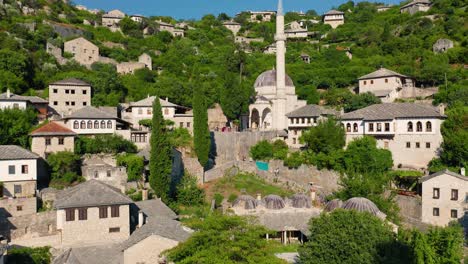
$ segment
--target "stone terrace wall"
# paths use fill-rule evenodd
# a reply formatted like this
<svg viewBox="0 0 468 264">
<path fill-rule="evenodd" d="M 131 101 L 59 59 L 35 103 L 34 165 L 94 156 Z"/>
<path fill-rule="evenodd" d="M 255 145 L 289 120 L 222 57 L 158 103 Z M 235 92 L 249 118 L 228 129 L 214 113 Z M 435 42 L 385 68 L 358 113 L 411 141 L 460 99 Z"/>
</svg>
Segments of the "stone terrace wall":
<svg viewBox="0 0 468 264">
<path fill-rule="evenodd" d="M 16 217 L 4 218 L 0 219 L 0 234 L 8 238 L 13 242 L 16 240 L 24 240 L 30 238 L 44 237 L 58 234 L 57 230 L 56 221 L 56 211 L 47 211 L 49 212 L 44 212 L 20 216 Z"/>
</svg>

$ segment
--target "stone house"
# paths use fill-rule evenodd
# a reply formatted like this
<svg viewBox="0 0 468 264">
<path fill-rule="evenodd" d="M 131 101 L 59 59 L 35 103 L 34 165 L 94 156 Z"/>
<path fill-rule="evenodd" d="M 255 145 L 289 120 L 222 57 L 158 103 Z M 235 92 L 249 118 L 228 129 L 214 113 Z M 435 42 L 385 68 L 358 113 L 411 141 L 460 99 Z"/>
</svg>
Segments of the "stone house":
<svg viewBox="0 0 468 264">
<path fill-rule="evenodd" d="M 213 108 L 211 108 L 207 110 L 208 116 L 208 127 L 210 131 L 218 131 L 227 126 L 228 122 L 228 120 L 223 111 L 221 107 L 218 103 L 216 103 Z"/>
<path fill-rule="evenodd" d="M 273 43 L 264 48 L 263 53 L 266 54 L 276 54 L 277 50 L 276 43 Z"/>
<path fill-rule="evenodd" d="M 185 30 L 176 28 L 175 26 L 169 23 L 166 23 L 162 21 L 156 21 L 156 22 L 158 25 L 158 31 L 166 31 L 170 33 L 174 37 L 184 37 L 184 31 Z"/>
<path fill-rule="evenodd" d="M 64 245 L 80 245 L 104 243 L 121 242 L 129 238 L 130 234 L 130 204 L 134 202 L 124 195 L 117 189 L 97 180 L 90 180 L 65 190 L 60 193 L 55 204 L 57 211 L 57 229 L 61 234 L 61 243 Z"/>
<path fill-rule="evenodd" d="M 390 5 L 380 5 L 376 7 L 378 13 L 379 12 L 384 12 L 392 8 L 394 6 Z"/>
<path fill-rule="evenodd" d="M 265 40 L 262 38 L 251 38 L 239 36 L 236 36 L 235 39 L 235 43 L 244 44 L 250 44 L 252 42 L 262 42 Z"/>
<path fill-rule="evenodd" d="M 127 175 L 126 168 L 122 166 L 117 166 L 117 163 L 115 157 L 108 155 L 101 155 L 97 154 L 95 155 L 88 155 L 84 157 L 81 168 L 82 176 L 88 181 L 93 179 L 103 182 L 121 190 L 125 185 L 127 181 Z"/>
<path fill-rule="evenodd" d="M 272 17 L 273 17 L 277 14 L 276 13 L 275 11 L 247 11 L 250 15 L 250 16 L 249 22 L 267 22 L 271 21 Z"/>
<path fill-rule="evenodd" d="M 324 14 L 322 19 L 324 24 L 328 24 L 329 25 L 334 29 L 341 25 L 345 23 L 345 21 L 344 12 L 339 11 L 335 10 L 331 10 Z"/>
<path fill-rule="evenodd" d="M 54 82 L 49 84 L 49 106 L 51 107 L 61 116 L 69 114 L 72 112 L 87 106 L 91 106 L 91 85 L 79 79 L 71 78 Z"/>
<path fill-rule="evenodd" d="M 42 158 L 46 159 L 48 155 L 52 153 L 56 153 L 62 151 L 67 151 L 74 152 L 74 145 L 75 141 L 76 133 L 70 129 L 56 122 L 51 121 L 51 122 L 31 132 L 30 135 L 32 139 L 31 150 Z"/>
<path fill-rule="evenodd" d="M 129 123 L 119 118 L 115 115 L 97 108 L 90 106 L 86 106 L 62 118 L 62 120 L 67 127 L 79 135 L 89 135 L 112 134 L 116 133 L 119 130 L 125 130 L 129 128 Z"/>
<path fill-rule="evenodd" d="M 234 35 L 238 35 L 237 34 L 241 28 L 241 24 L 238 23 L 234 21 L 227 21 L 223 23 L 224 28 L 225 27 L 232 32 L 233 32 Z"/>
<path fill-rule="evenodd" d="M 428 163 L 434 158 L 439 157 L 440 147 L 443 140 L 440 128 L 442 123 L 446 117 L 443 108 L 437 109 L 431 106 L 427 105 L 411 103 L 384 103 L 373 105 L 351 112 L 345 114 L 341 116 L 342 123 L 346 134 L 346 143 L 349 144 L 352 140 L 366 135 L 374 137 L 377 141 L 377 146 L 384 149 L 388 149 L 392 154 L 394 166 L 399 168 L 420 169 L 426 168 Z"/>
<path fill-rule="evenodd" d="M 305 53 L 301 53 L 300 57 L 302 61 L 306 63 L 306 64 L 310 64 L 311 60 L 311 57 L 307 54 Z"/>
<path fill-rule="evenodd" d="M 136 14 L 137 15 L 131 15 L 130 18 L 132 20 L 135 22 L 140 23 L 142 23 L 145 18 L 144 16 Z"/>
<path fill-rule="evenodd" d="M 299 22 L 295 21 L 293 21 L 287 25 L 288 27 L 285 31 L 286 38 L 306 38 L 309 36 L 307 28 L 303 28 Z"/>
<path fill-rule="evenodd" d="M 15 145 L 0 145 L 0 208 L 4 208 L 5 212 L 0 212 L 0 216 L 18 216 L 36 213 L 37 206 L 36 193 L 39 180 L 43 181 L 45 176 L 42 169 L 42 164 L 39 156 L 27 150 Z"/>
<path fill-rule="evenodd" d="M 138 62 L 143 63 L 149 70 L 153 70 L 152 64 L 152 60 L 151 56 L 146 53 L 141 54 L 138 58 Z"/>
<path fill-rule="evenodd" d="M 36 96 L 22 96 L 11 93 L 9 89 L 4 93 L 0 94 L 0 109 L 15 108 L 24 110 L 28 107 L 31 107 L 37 110 L 39 119 L 45 119 L 48 114 L 48 101 Z"/>
<path fill-rule="evenodd" d="M 289 146 L 295 148 L 299 148 L 303 146 L 299 141 L 300 136 L 307 130 L 312 127 L 318 125 L 318 123 L 326 119 L 331 116 L 338 116 L 339 114 L 337 111 L 320 106 L 310 104 L 297 109 L 287 114 L 286 115 L 288 119 L 288 137 L 287 142 Z"/>
<path fill-rule="evenodd" d="M 98 62 L 100 58 L 99 55 L 99 47 L 94 44 L 83 37 L 80 37 L 75 39 L 64 42 L 64 52 L 67 52 L 73 54 L 73 59 L 82 65 L 89 66 L 96 62 Z"/>
<path fill-rule="evenodd" d="M 119 30 L 119 24 L 121 20 L 125 17 L 125 13 L 119 10 L 111 10 L 102 16 L 102 23 L 101 21 L 102 26 L 108 27 L 110 30 L 114 32 Z"/>
<path fill-rule="evenodd" d="M 409 3 L 405 5 L 400 8 L 400 13 L 408 13 L 411 15 L 412 15 L 418 12 L 426 12 L 430 9 L 431 5 L 431 2 L 428 0 L 414 0 Z"/>
<path fill-rule="evenodd" d="M 412 93 L 409 91 L 414 90 L 415 86 L 414 80 L 410 77 L 401 74 L 384 68 L 380 68 L 380 69 L 366 75 L 362 76 L 358 79 L 359 83 L 359 94 L 363 93 L 370 92 L 381 99 L 385 103 L 389 103 L 394 101 L 395 99 L 400 98 L 402 93 Z"/>
<path fill-rule="evenodd" d="M 436 53 L 444 53 L 448 50 L 454 47 L 454 42 L 448 39 L 439 39 L 434 43 L 433 48 L 433 52 Z"/>
<path fill-rule="evenodd" d="M 144 53 L 138 57 L 138 62 L 124 62 L 117 65 L 117 72 L 120 74 L 132 74 L 136 71 L 134 70 L 142 69 L 146 67 L 150 70 L 152 70 L 152 59 L 148 54 Z"/>
<path fill-rule="evenodd" d="M 448 170 L 444 170 L 421 178 L 422 189 L 421 193 L 422 203 L 422 222 L 438 226 L 447 226 L 452 221 L 462 221 L 465 225 L 467 212 L 468 194 L 468 178 L 464 174 L 463 169 L 461 175 Z"/>
</svg>

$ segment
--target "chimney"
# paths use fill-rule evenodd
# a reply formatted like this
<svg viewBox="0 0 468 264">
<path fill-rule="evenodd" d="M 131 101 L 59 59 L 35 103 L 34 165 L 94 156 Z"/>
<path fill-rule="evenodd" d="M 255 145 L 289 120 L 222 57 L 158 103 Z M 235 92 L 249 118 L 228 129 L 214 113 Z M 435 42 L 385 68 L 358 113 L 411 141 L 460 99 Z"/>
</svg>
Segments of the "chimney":
<svg viewBox="0 0 468 264">
<path fill-rule="evenodd" d="M 143 201 L 148 200 L 148 190 L 146 189 L 142 189 L 142 199 Z"/>
<path fill-rule="evenodd" d="M 466 171 L 464 167 L 463 166 L 460 170 L 460 173 L 462 176 L 466 176 Z"/>
<path fill-rule="evenodd" d="M 316 190 L 313 185 L 315 184 L 313 182 L 309 182 L 310 190 L 310 197 L 312 202 L 316 200 Z"/>
<path fill-rule="evenodd" d="M 166 96 L 165 101 L 168 102 L 168 97 L 167 98 Z"/>
<path fill-rule="evenodd" d="M 144 224 L 144 216 L 142 211 L 140 210 L 138 213 L 138 228 L 141 228 Z"/>
<path fill-rule="evenodd" d="M 257 198 L 255 198 L 259 201 L 261 201 L 262 197 L 261 193 L 257 193 Z"/>
<path fill-rule="evenodd" d="M 441 115 L 445 115 L 445 108 L 444 104 L 439 104 L 438 108 L 439 106 L 439 112 Z"/>
<path fill-rule="evenodd" d="M 7 98 L 10 98 L 11 96 L 10 90 L 11 89 L 7 88 L 6 95 Z"/>
</svg>

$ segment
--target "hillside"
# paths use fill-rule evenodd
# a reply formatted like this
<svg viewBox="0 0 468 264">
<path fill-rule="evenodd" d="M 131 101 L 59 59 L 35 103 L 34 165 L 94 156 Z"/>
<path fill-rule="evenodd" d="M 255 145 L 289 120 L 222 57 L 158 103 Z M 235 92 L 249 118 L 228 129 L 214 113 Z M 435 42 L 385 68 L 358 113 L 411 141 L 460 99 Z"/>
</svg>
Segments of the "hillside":
<svg viewBox="0 0 468 264">
<path fill-rule="evenodd" d="M 101 20 L 102 13 L 94 14 L 84 10 L 79 10 L 61 1 L 21 0 L 21 6 L 14 0 L 6 0 L 0 7 L 0 88 L 3 93 L 8 88 L 17 94 L 37 94 L 47 98 L 47 86 L 49 82 L 69 77 L 78 77 L 90 82 L 94 87 L 93 105 L 113 105 L 143 98 L 150 94 L 156 94 L 182 105 L 191 106 L 193 87 L 202 86 L 210 105 L 219 101 L 228 117 L 234 119 L 247 110 L 249 100 L 254 94 L 252 86 L 258 74 L 274 66 L 274 55 L 263 54 L 261 50 L 272 42 L 275 22 L 251 23 L 241 16 L 235 19 L 243 25 L 240 34 L 251 37 L 264 37 L 265 43 L 251 43 L 252 53 L 248 54 L 235 42 L 232 33 L 223 26 L 222 22 L 230 18 L 226 15 L 206 15 L 199 21 L 186 21 L 195 29 L 186 30 L 186 38 L 174 38 L 167 32 L 160 32 L 154 35 L 143 36 L 143 28 L 154 25 L 155 18 L 174 23 L 174 19 L 167 17 L 151 17 L 139 25 L 126 17 L 120 24 L 123 33 L 111 32 L 108 28 L 91 26 Z M 385 12 L 377 12 L 375 4 L 364 2 L 355 5 L 351 1 L 336 8 L 345 12 L 346 23 L 333 31 L 329 25 L 308 23 L 308 30 L 315 33 L 310 41 L 288 40 L 287 71 L 294 81 L 299 95 L 311 103 L 317 103 L 321 97 L 328 104 L 340 106 L 351 100 L 352 96 L 346 88 L 355 87 L 357 78 L 382 66 L 416 78 L 418 86 L 429 87 L 447 83 L 449 89 L 459 90 L 466 85 L 467 74 L 465 66 L 468 55 L 467 40 L 466 1 L 435 0 L 428 13 L 400 14 L 398 5 Z M 113 65 L 96 63 L 91 70 L 71 62 L 61 66 L 45 49 L 47 41 L 59 46 L 80 34 L 100 47 L 100 55 L 122 62 L 134 60 L 145 51 L 153 58 L 153 68 L 160 71 L 139 70 L 133 75 L 118 76 Z M 440 38 L 452 39 L 455 47 L 446 53 L 434 54 L 431 46 Z M 307 12 L 305 18 L 291 12 L 286 15 L 286 23 L 300 19 L 321 19 L 313 10 Z M 303 52 L 311 57 L 311 64 L 305 64 L 300 57 Z M 351 60 L 344 54 L 347 49 L 353 54 Z M 317 89 L 327 89 L 325 93 L 317 93 Z M 466 99 L 466 92 L 456 92 Z"/>
</svg>

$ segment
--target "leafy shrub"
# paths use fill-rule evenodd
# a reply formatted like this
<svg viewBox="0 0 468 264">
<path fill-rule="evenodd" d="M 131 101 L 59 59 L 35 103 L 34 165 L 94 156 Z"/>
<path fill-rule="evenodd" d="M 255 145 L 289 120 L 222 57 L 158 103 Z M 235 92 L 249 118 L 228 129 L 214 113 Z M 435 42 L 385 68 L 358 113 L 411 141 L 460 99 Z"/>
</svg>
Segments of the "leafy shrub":
<svg viewBox="0 0 468 264">
<path fill-rule="evenodd" d="M 273 147 L 271 143 L 270 143 L 266 140 L 262 140 L 255 145 L 250 148 L 250 156 L 255 160 L 262 160 L 266 161 L 270 160 L 273 156 Z"/>
<path fill-rule="evenodd" d="M 51 259 L 52 255 L 49 251 L 51 247 L 43 247 L 31 248 L 25 247 L 23 248 L 12 248 L 8 250 L 8 263 L 15 264 L 47 264 L 51 263 Z"/>
<path fill-rule="evenodd" d="M 234 194 L 230 194 L 228 198 L 228 202 L 231 203 L 232 203 L 239 197 L 237 195 L 233 193 Z"/>
<path fill-rule="evenodd" d="M 128 176 L 127 181 L 137 181 L 142 179 L 142 176 L 144 172 L 144 158 L 134 154 L 124 154 L 122 155 L 118 155 L 117 158 L 117 165 L 120 166 L 125 166 L 127 169 L 127 174 Z"/>
<path fill-rule="evenodd" d="M 205 194 L 204 190 L 198 187 L 198 179 L 194 176 L 187 174 L 183 176 L 181 183 L 177 187 L 177 202 L 182 205 L 189 206 L 194 206 L 203 204 L 205 200 Z"/>
<path fill-rule="evenodd" d="M 304 162 L 304 159 L 300 152 L 292 152 L 294 153 L 290 153 L 284 160 L 284 166 L 286 166 L 289 168 L 297 168 L 301 166 Z"/>
<path fill-rule="evenodd" d="M 81 160 L 80 156 L 68 151 L 63 151 L 61 152 L 53 153 L 47 156 L 47 162 L 49 166 L 52 181 L 62 182 L 66 184 L 71 184 L 79 179 L 80 172 Z"/>
<path fill-rule="evenodd" d="M 223 195 L 219 193 L 215 193 L 214 195 L 215 205 L 216 207 L 220 207 L 221 206 L 223 199 L 224 201 L 224 197 Z"/>
</svg>

